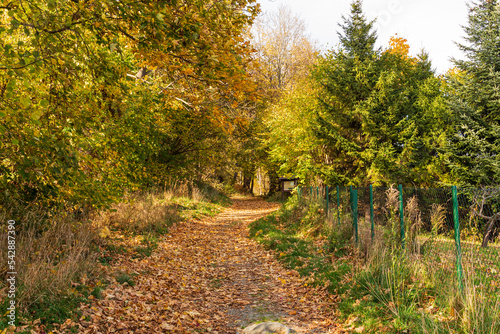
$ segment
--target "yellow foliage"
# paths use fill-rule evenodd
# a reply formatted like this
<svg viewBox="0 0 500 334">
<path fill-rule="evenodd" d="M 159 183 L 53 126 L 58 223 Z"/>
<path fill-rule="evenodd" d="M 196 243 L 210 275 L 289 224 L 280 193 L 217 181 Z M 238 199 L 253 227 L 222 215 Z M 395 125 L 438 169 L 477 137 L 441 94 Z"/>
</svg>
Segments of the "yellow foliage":
<svg viewBox="0 0 500 334">
<path fill-rule="evenodd" d="M 397 35 L 390 37 L 389 46 L 388 52 L 399 55 L 404 58 L 407 59 L 409 58 L 409 51 L 410 47 L 406 38 L 399 37 Z"/>
</svg>

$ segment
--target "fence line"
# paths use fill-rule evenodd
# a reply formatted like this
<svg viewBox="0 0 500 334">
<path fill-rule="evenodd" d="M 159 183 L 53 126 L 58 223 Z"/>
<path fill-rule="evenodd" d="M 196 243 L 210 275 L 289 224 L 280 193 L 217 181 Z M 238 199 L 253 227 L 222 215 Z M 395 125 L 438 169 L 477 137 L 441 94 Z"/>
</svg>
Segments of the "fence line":
<svg viewBox="0 0 500 334">
<path fill-rule="evenodd" d="M 316 192 L 311 185 L 308 193 L 305 187 L 300 187 L 297 192 L 299 199 L 308 198 L 324 203 L 326 215 L 332 222 L 336 219 L 339 225 L 352 224 L 353 242 L 357 245 L 363 243 L 369 251 L 375 240 L 388 235 L 403 249 L 419 256 L 426 261 L 434 261 L 435 268 L 445 268 L 448 274 L 451 264 L 455 272 L 458 288 L 463 291 L 465 274 L 486 278 L 490 281 L 500 279 L 500 246 L 497 242 L 500 229 L 496 224 L 500 219 L 500 189 L 472 189 L 454 187 L 433 189 L 393 187 L 387 188 L 370 186 L 368 187 L 352 187 L 331 186 L 321 187 L 316 187 Z M 460 235 L 465 232 L 466 237 Z"/>
</svg>

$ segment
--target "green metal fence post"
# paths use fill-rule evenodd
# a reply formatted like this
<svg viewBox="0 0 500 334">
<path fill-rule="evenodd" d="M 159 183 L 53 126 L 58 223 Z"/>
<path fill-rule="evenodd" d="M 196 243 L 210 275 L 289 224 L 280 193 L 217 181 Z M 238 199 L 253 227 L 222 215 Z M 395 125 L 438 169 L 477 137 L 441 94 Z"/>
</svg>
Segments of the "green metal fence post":
<svg viewBox="0 0 500 334">
<path fill-rule="evenodd" d="M 352 195 L 353 197 L 353 189 L 352 184 L 349 188 L 349 205 L 351 210 L 351 214 L 352 214 L 353 206 Z"/>
<path fill-rule="evenodd" d="M 355 241 L 357 246 L 358 242 L 358 191 L 359 190 L 355 189 L 351 191 L 352 206 L 353 226 L 354 224 Z"/>
<path fill-rule="evenodd" d="M 319 186 L 317 186 L 317 200 L 319 197 Z"/>
<path fill-rule="evenodd" d="M 301 198 L 300 187 L 299 185 L 297 188 L 297 196 L 300 203 Z"/>
<path fill-rule="evenodd" d="M 370 213 L 371 231 L 371 238 L 373 242 L 374 236 L 374 216 L 373 197 L 373 187 L 371 184 L 369 187 L 370 206 Z"/>
<path fill-rule="evenodd" d="M 313 193 L 313 186 L 310 186 L 310 198 L 312 201 Z"/>
<path fill-rule="evenodd" d="M 339 188 L 338 184 L 336 188 L 337 194 L 337 213 L 339 227 L 341 225 L 340 216 L 340 197 Z"/>
<path fill-rule="evenodd" d="M 403 188 L 401 184 L 400 183 L 399 187 L 400 211 L 400 223 L 401 235 L 401 239 L 402 249 L 405 249 L 405 234 L 404 215 L 404 211 L 403 192 Z"/>
<path fill-rule="evenodd" d="M 353 193 L 352 186 L 350 186 L 349 189 L 349 206 L 351 211 L 351 215 L 352 215 L 353 207 Z"/>
<path fill-rule="evenodd" d="M 463 293 L 464 286 L 463 285 L 463 274 L 462 259 L 460 239 L 460 232 L 459 217 L 458 206 L 457 191 L 457 187 L 453 185 L 452 190 L 453 209 L 454 229 L 456 249 L 456 253 L 457 251 L 456 258 L 457 278 L 459 285 L 460 292 Z"/>
<path fill-rule="evenodd" d="M 326 193 L 326 216 L 328 219 L 329 213 L 329 188 L 327 185 L 325 189 Z"/>
</svg>

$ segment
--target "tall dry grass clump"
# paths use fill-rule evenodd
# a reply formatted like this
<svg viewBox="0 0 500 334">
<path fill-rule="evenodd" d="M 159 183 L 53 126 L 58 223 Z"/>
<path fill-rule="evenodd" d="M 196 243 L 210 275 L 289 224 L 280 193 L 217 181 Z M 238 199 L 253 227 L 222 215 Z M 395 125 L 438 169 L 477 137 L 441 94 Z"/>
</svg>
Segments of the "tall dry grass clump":
<svg viewBox="0 0 500 334">
<path fill-rule="evenodd" d="M 433 203 L 431 207 L 430 215 L 431 225 L 431 232 L 432 236 L 437 236 L 444 228 L 446 221 L 446 210 L 445 206 L 441 204 Z"/>
<path fill-rule="evenodd" d="M 422 246 L 423 253 L 425 253 L 426 259 L 428 261 L 434 262 L 441 257 L 436 239 L 439 235 L 444 230 L 446 222 L 446 210 L 445 206 L 441 204 L 433 203 L 430 210 L 430 234 L 425 240 Z"/>
<path fill-rule="evenodd" d="M 418 236 L 423 223 L 422 224 L 421 214 L 417 197 L 413 196 L 407 201 L 405 209 L 405 217 L 406 233 L 405 240 L 406 246 L 411 252 L 416 253 L 420 253 L 420 245 L 418 241 Z"/>
<path fill-rule="evenodd" d="M 390 246 L 394 247 L 398 247 L 400 240 L 399 206 L 399 190 L 395 188 L 392 184 L 385 192 L 386 198 L 385 204 L 382 209 L 385 214 L 386 218 L 386 223 L 389 227 L 388 231 L 388 235 L 386 235 L 387 242 Z"/>
<path fill-rule="evenodd" d="M 34 304 L 46 303 L 66 293 L 72 282 L 79 281 L 82 277 L 93 276 L 97 255 L 92 249 L 97 237 L 88 222 L 78 221 L 72 213 L 59 213 L 52 216 L 48 215 L 46 209 L 29 206 L 15 211 L 24 213 L 16 222 L 16 233 L 15 256 L 17 279 L 17 289 L 16 302 L 21 312 L 25 311 Z M 1 277 L 5 277 L 7 271 L 7 247 L 0 247 L 1 271 Z M 11 213 L 0 212 L 0 221 L 5 222 L 13 218 Z M 0 240 L 1 245 L 7 245 L 7 233 L 1 233 Z M 6 297 L 3 289 L 2 300 Z M 6 224 L 2 227 L 5 232 Z M 4 286 L 5 280 L 0 283 Z"/>
<path fill-rule="evenodd" d="M 172 204 L 171 201 L 175 194 L 169 191 L 157 191 L 153 192 L 148 192 L 131 194 L 126 197 L 123 202 L 112 205 L 110 210 L 98 213 L 94 219 L 94 225 L 99 229 L 105 227 L 114 228 L 135 233 L 152 232 L 165 232 L 168 227 L 178 220 L 177 209 L 176 205 Z"/>
</svg>

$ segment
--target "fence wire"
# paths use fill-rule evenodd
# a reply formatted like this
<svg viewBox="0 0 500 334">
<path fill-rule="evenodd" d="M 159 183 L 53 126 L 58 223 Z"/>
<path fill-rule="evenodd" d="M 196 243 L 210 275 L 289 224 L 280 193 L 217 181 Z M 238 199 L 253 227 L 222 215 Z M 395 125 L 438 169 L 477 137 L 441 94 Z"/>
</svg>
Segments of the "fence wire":
<svg viewBox="0 0 500 334">
<path fill-rule="evenodd" d="M 421 188 L 351 187 L 331 186 L 327 187 L 301 187 L 298 192 L 299 196 L 319 201 L 324 206 L 331 224 L 352 227 L 353 234 L 352 242 L 363 248 L 369 256 L 381 250 L 380 245 L 404 248 L 413 257 L 419 260 L 429 272 L 436 277 L 449 278 L 451 274 L 456 280 L 455 288 L 463 288 L 464 281 L 492 292 L 498 292 L 500 283 L 500 189 L 456 189 L 456 202 L 453 198 L 453 187 L 428 189 Z M 458 214 L 454 218 L 454 209 Z"/>
</svg>

